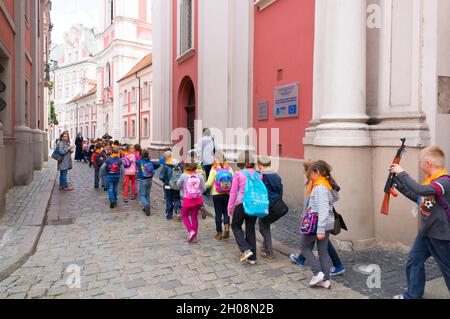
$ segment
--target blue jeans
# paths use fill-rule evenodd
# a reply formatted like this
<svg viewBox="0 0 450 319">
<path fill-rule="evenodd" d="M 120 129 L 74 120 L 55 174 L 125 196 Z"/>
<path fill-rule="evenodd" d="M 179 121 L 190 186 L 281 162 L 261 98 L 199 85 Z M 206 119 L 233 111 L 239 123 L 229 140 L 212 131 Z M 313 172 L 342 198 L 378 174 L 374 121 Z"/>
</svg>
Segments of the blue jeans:
<svg viewBox="0 0 450 319">
<path fill-rule="evenodd" d="M 118 186 L 120 178 L 118 177 L 108 177 L 107 180 L 108 188 L 108 192 L 110 203 L 113 204 L 117 203 L 118 199 Z"/>
<path fill-rule="evenodd" d="M 68 174 L 68 170 L 61 170 L 60 173 L 60 188 L 64 188 L 62 189 L 68 188 L 68 180 L 67 178 Z"/>
<path fill-rule="evenodd" d="M 229 195 L 225 194 L 221 195 L 217 195 L 213 196 L 213 200 L 215 211 L 215 215 L 216 229 L 217 233 L 221 233 L 223 232 L 222 225 L 222 220 L 225 225 L 230 225 L 230 217 L 229 219 L 227 208 L 228 210 Z"/>
<path fill-rule="evenodd" d="M 450 241 L 443 241 L 423 236 L 419 234 L 417 237 L 409 255 L 406 269 L 407 283 L 408 288 L 404 296 L 407 299 L 423 299 L 426 282 L 425 263 L 430 257 L 434 258 L 443 274 L 447 287 L 450 291 Z"/>
<path fill-rule="evenodd" d="M 94 186 L 95 188 L 99 188 L 99 176 L 100 168 L 94 168 Z"/>
<path fill-rule="evenodd" d="M 180 191 L 172 190 L 168 190 L 166 189 L 164 190 L 165 194 L 166 206 L 166 210 L 165 214 L 168 219 L 172 218 L 173 216 L 174 211 L 176 214 L 181 211 L 181 200 Z"/>
<path fill-rule="evenodd" d="M 139 180 L 139 192 L 140 200 L 144 207 L 145 208 L 150 207 L 150 202 L 151 198 L 150 197 L 150 193 L 152 186 L 153 180 L 150 178 L 151 179 Z"/>
</svg>

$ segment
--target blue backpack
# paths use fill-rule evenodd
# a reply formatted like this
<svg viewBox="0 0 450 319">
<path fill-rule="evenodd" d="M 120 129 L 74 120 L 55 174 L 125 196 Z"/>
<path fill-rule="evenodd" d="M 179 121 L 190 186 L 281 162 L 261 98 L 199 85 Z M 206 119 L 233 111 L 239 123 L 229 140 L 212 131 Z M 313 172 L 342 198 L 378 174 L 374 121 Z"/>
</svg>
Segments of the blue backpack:
<svg viewBox="0 0 450 319">
<path fill-rule="evenodd" d="M 107 175 L 111 177 L 120 177 L 120 167 L 121 163 L 120 158 L 116 157 L 117 158 L 109 158 L 107 164 Z"/>
<path fill-rule="evenodd" d="M 144 161 L 139 162 L 139 167 L 141 174 L 144 179 L 148 179 L 153 178 L 155 172 L 154 171 L 154 167 L 152 162 L 148 162 L 143 160 Z"/>
<path fill-rule="evenodd" d="M 242 170 L 242 174 L 244 174 L 247 178 L 244 192 L 245 196 L 242 200 L 244 208 L 245 213 L 249 216 L 263 218 L 267 217 L 269 214 L 269 204 L 268 191 L 262 180 L 260 178 L 259 179 L 260 175 L 257 171 L 252 178 L 251 174 L 244 170 Z"/>
</svg>

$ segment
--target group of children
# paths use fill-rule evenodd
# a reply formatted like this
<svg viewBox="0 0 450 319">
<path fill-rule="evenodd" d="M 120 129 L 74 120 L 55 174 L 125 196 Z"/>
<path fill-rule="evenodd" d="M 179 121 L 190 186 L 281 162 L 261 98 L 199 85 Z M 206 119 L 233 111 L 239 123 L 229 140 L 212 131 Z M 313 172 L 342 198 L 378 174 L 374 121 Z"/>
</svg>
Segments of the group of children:
<svg viewBox="0 0 450 319">
<path fill-rule="evenodd" d="M 163 184 L 166 205 L 165 216 L 170 221 L 176 214 L 183 222 L 187 231 L 187 242 L 198 243 L 199 224 L 198 217 L 204 206 L 203 197 L 209 189 L 215 208 L 216 240 L 229 239 L 231 229 L 242 255 L 240 261 L 255 265 L 257 258 L 256 233 L 255 228 L 258 218 L 260 232 L 264 239 L 261 255 L 265 258 L 273 259 L 273 252 L 270 228 L 271 224 L 265 216 L 272 214 L 283 197 L 283 186 L 281 177 L 271 168 L 272 164 L 268 157 L 256 158 L 249 150 L 239 154 L 237 164 L 239 169 L 236 173 L 225 159 L 223 152 L 217 151 L 214 156 L 215 162 L 208 176 L 195 151 L 190 151 L 184 162 L 179 162 L 169 150 L 162 159 L 150 160 L 148 150 L 141 150 L 140 145 L 121 147 L 118 142 L 105 142 L 98 140 L 92 152 L 91 163 L 95 169 L 95 188 L 99 188 L 100 180 L 104 189 L 108 190 L 111 208 L 116 208 L 118 185 L 122 174 L 124 182 L 124 201 L 128 203 L 129 187 L 131 183 L 131 200 L 136 200 L 138 182 L 140 198 L 146 215 L 150 216 L 150 191 L 156 170 L 162 166 L 159 177 Z M 444 168 L 444 153 L 437 146 L 422 150 L 420 165 L 427 177 L 423 185 L 418 185 L 397 165 L 391 166 L 391 171 L 397 174 L 396 187 L 419 206 L 421 228 L 409 258 L 407 269 L 408 291 L 397 298 L 422 298 L 425 283 L 424 274 L 424 263 L 431 255 L 437 260 L 450 289 L 450 208 L 441 203 L 450 201 L 450 178 Z M 313 273 L 310 286 L 329 289 L 331 285 L 330 276 L 342 274 L 345 270 L 329 238 L 335 226 L 335 204 L 339 199 L 339 187 L 331 174 L 331 167 L 325 161 L 307 162 L 304 167 L 307 180 L 307 204 L 302 215 L 300 254 L 292 255 L 291 259 L 297 264 L 310 266 Z M 262 212 L 254 207 L 264 207 L 264 214 L 256 214 L 252 209 Z M 317 244 L 319 258 L 314 257 L 313 250 Z"/>
</svg>

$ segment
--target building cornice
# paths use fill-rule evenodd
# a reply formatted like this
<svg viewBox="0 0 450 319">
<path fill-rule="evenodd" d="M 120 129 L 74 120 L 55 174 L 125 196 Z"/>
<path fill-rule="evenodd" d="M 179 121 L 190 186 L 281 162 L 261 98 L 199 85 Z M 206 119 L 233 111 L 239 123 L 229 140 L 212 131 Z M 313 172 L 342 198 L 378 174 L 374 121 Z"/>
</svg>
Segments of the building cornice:
<svg viewBox="0 0 450 319">
<path fill-rule="evenodd" d="M 102 58 L 117 47 L 124 46 L 128 46 L 139 49 L 146 50 L 149 52 L 153 49 L 151 45 L 142 44 L 137 42 L 122 40 L 116 39 L 117 40 L 113 40 L 109 46 L 98 53 L 94 56 L 94 59 L 97 60 Z"/>
</svg>

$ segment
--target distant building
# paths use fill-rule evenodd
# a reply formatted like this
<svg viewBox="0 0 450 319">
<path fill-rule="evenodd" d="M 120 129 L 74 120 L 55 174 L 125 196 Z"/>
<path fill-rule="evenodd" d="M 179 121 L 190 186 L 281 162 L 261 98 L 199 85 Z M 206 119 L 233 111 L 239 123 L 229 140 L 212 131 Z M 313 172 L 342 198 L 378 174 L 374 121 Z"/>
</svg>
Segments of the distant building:
<svg viewBox="0 0 450 319">
<path fill-rule="evenodd" d="M 95 53 L 97 89 L 97 119 L 98 123 L 96 136 L 102 136 L 106 133 L 110 134 L 114 139 L 121 139 L 123 130 L 123 119 L 122 114 L 123 102 L 120 98 L 120 90 L 118 80 L 122 79 L 137 63 L 152 51 L 152 37 L 153 33 L 151 17 L 152 7 L 152 0 L 104 0 L 104 30 L 96 36 L 99 51 Z M 139 94 L 136 89 L 136 96 Z"/>
<path fill-rule="evenodd" d="M 55 129 L 52 139 L 56 139 L 64 131 L 68 131 L 72 140 L 74 140 L 77 133 L 82 129 L 77 124 L 76 118 L 79 116 L 76 109 L 68 108 L 66 104 L 78 96 L 85 94 L 95 82 L 96 76 L 96 64 L 93 57 L 96 50 L 96 43 L 94 30 L 79 24 L 71 27 L 64 35 L 64 43 L 56 46 L 52 50 L 51 58 L 52 62 L 54 82 L 53 98 L 56 108 L 57 117 L 59 124 Z"/>
<path fill-rule="evenodd" d="M 145 148 L 150 147 L 150 140 L 151 136 L 150 123 L 152 108 L 152 54 L 149 54 L 136 64 L 123 78 L 118 81 L 119 87 L 121 106 L 122 123 L 121 134 L 121 141 L 128 144 L 139 144 Z"/>
</svg>

